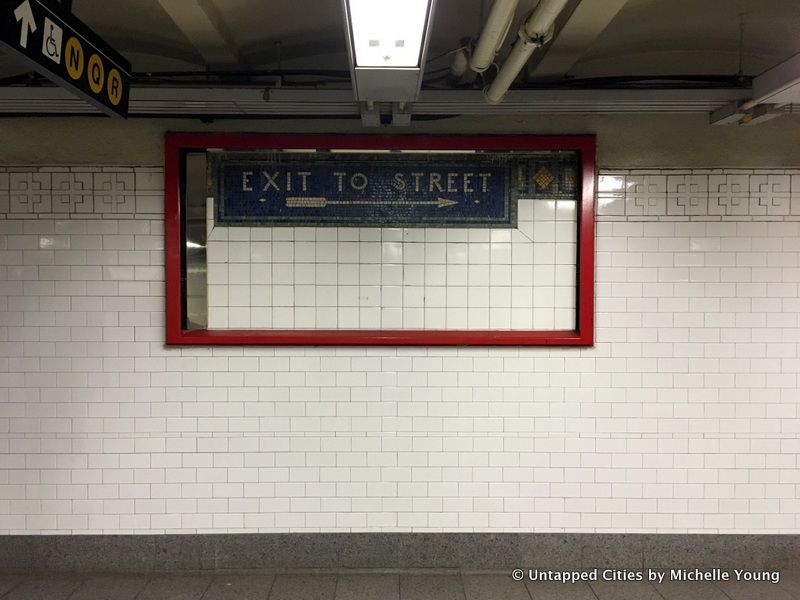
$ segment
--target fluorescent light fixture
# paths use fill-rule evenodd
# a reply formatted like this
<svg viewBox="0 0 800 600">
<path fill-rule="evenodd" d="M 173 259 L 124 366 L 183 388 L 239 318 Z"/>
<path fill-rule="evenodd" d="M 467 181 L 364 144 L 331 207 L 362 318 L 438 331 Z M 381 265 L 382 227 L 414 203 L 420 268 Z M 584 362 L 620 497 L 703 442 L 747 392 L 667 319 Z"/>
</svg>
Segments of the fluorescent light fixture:
<svg viewBox="0 0 800 600">
<path fill-rule="evenodd" d="M 430 8 L 430 0 L 346 0 L 348 5 L 356 67 L 379 67 L 390 68 L 419 67 L 427 20 Z"/>
<path fill-rule="evenodd" d="M 348 50 L 355 96 L 359 102 L 412 102 L 417 100 L 421 86 L 436 0 L 341 0 L 345 16 Z"/>
</svg>

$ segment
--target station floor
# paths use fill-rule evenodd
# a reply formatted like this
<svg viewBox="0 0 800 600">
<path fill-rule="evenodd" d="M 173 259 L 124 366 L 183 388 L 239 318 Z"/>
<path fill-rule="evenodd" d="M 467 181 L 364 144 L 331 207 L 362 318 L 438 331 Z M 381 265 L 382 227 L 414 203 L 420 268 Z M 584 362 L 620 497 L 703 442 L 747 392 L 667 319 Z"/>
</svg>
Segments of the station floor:
<svg viewBox="0 0 800 600">
<path fill-rule="evenodd" d="M 655 585 L 645 582 L 575 584 L 516 582 L 507 574 L 492 572 L 427 571 L 269 572 L 248 572 L 157 574 L 99 574 L 0 575 L 0 600 L 309 600 L 770 600 L 800 600 L 800 565 L 797 571 L 782 572 L 780 583 L 675 583 Z"/>
</svg>

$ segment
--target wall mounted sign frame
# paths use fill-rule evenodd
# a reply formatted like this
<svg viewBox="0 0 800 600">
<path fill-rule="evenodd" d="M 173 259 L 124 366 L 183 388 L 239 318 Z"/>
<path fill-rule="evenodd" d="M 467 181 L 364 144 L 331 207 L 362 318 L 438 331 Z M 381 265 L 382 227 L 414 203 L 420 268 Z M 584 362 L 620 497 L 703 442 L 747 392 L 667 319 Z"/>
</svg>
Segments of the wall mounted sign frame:
<svg viewBox="0 0 800 600">
<path fill-rule="evenodd" d="M 595 198 L 595 137 L 590 135 L 566 136 L 440 136 L 304 135 L 168 133 L 165 142 L 166 343 L 172 345 L 316 345 L 517 346 L 591 346 L 593 342 L 594 316 L 594 220 Z M 460 330 L 402 329 L 396 330 L 334 329 L 209 329 L 190 326 L 187 314 L 186 271 L 187 267 L 186 162 L 190 154 L 222 152 L 228 157 L 241 153 L 251 154 L 286 151 L 290 149 L 334 150 L 349 153 L 384 153 L 393 151 L 436 154 L 473 152 L 514 153 L 572 152 L 578 156 L 577 183 L 576 328 L 569 330 Z M 241 163 L 232 163 L 234 176 L 245 179 L 244 189 L 255 188 L 255 184 L 247 185 L 249 169 Z M 378 219 L 366 226 L 389 226 L 378 212 Z M 321 198 L 308 187 L 308 198 Z M 244 214 L 240 205 L 232 216 Z M 302 224 L 314 223 L 313 218 Z"/>
</svg>

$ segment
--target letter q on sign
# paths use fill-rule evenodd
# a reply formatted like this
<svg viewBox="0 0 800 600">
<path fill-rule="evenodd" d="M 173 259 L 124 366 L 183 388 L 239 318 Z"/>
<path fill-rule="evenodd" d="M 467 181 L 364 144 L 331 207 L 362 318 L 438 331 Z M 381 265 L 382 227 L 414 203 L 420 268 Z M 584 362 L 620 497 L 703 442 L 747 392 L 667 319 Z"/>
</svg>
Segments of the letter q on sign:
<svg viewBox="0 0 800 600">
<path fill-rule="evenodd" d="M 101 59 L 97 54 L 93 54 L 88 61 L 88 70 L 89 86 L 93 93 L 100 94 L 103 89 L 105 81 L 105 70 Z"/>
</svg>

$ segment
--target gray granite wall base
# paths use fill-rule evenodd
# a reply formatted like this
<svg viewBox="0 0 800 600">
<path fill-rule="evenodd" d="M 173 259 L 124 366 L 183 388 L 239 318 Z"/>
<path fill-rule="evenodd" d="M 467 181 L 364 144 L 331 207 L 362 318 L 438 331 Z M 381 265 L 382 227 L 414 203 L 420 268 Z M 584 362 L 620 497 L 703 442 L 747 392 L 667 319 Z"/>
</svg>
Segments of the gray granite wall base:
<svg viewBox="0 0 800 600">
<path fill-rule="evenodd" d="M 613 568 L 626 569 L 667 568 L 784 569 L 800 565 L 800 535 L 678 535 L 656 534 L 571 534 L 545 533 L 516 534 L 353 533 L 349 534 L 262 534 L 51 536 L 0 536 L 0 571 L 12 572 L 55 571 L 120 572 L 240 569 L 388 569 L 451 568 L 469 570 L 508 570 L 516 568 L 564 569 Z"/>
</svg>

